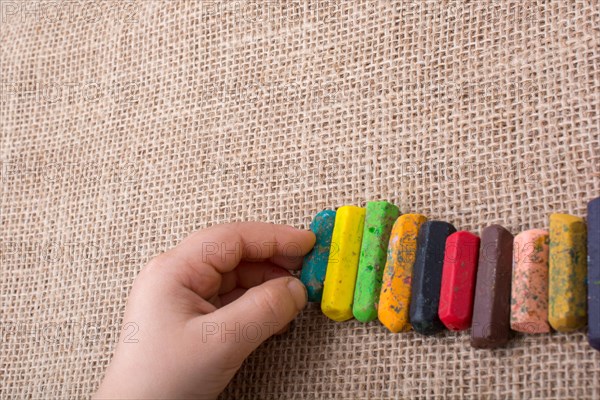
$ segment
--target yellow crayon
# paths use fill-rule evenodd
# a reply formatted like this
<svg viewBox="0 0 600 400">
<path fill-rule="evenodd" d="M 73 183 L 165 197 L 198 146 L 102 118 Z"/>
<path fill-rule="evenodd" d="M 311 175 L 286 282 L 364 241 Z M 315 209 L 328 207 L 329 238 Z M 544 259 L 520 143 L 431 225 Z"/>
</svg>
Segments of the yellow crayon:
<svg viewBox="0 0 600 400">
<path fill-rule="evenodd" d="M 587 229 L 583 219 L 575 216 L 564 214 L 550 214 L 549 243 L 549 308 L 548 321 L 553 328 L 560 332 L 568 332 L 584 327 L 587 321 L 587 289 L 586 285 L 587 269 Z"/>
<path fill-rule="evenodd" d="M 321 305 L 322 312 L 331 319 L 337 321 L 344 321 L 353 318 L 352 306 L 358 267 L 366 210 L 360 207 L 352 206 L 342 206 L 336 212 L 335 223 L 332 235 L 330 253 L 324 283 Z"/>
<path fill-rule="evenodd" d="M 387 260 L 383 275 L 383 279 L 378 308 L 378 317 L 381 323 L 394 333 L 410 330 L 409 315 L 411 292 L 411 284 L 413 265 L 415 261 L 417 248 L 417 235 L 422 224 L 428 219 L 424 216 L 419 214 L 406 214 L 399 217 L 392 228 L 387 253 Z"/>
</svg>

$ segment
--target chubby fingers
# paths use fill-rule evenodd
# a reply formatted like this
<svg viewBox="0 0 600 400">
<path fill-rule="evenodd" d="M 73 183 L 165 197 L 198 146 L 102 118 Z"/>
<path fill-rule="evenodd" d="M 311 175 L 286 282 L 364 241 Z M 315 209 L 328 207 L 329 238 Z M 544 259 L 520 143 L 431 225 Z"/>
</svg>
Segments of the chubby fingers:
<svg viewBox="0 0 600 400">
<path fill-rule="evenodd" d="M 223 295 L 237 288 L 248 289 L 261 284 L 266 281 L 280 277 L 292 276 L 288 269 L 280 267 L 269 261 L 259 262 L 251 262 L 242 260 L 235 270 L 222 274 L 222 280 L 218 294 Z"/>
<path fill-rule="evenodd" d="M 303 257 L 314 245 L 315 237 L 312 232 L 295 228 L 290 226 L 258 222 L 239 222 L 217 225 L 193 233 L 173 249 L 173 254 L 194 265 L 208 264 L 221 273 L 233 270 L 241 260 L 257 261 L 270 259 L 274 263 L 285 268 L 292 269 L 299 267 Z"/>
<path fill-rule="evenodd" d="M 282 277 L 267 281 L 246 291 L 243 295 L 236 300 L 209 314 L 197 317 L 192 323 L 198 336 L 214 341 L 215 348 L 219 350 L 219 358 L 229 366 L 239 366 L 247 356 L 263 342 L 272 336 L 285 330 L 287 326 L 307 304 L 307 296 L 305 286 L 295 277 Z"/>
<path fill-rule="evenodd" d="M 184 284 L 206 300 L 219 293 L 222 282 L 222 275 L 231 272 L 242 262 L 249 262 L 265 261 L 286 269 L 298 269 L 301 265 L 303 256 L 308 253 L 313 246 L 316 238 L 312 232 L 295 228 L 290 226 L 258 222 L 239 222 L 217 225 L 193 233 L 166 254 L 178 265 L 176 274 Z M 237 275 L 248 281 L 257 280 L 257 273 L 244 271 Z M 242 263 L 239 268 L 244 268 L 248 264 Z"/>
<path fill-rule="evenodd" d="M 270 262 L 255 262 L 241 261 L 237 268 L 222 275 L 222 281 L 218 295 L 213 298 L 213 304 L 219 308 L 236 300 L 244 294 L 246 290 L 259 285 L 269 280 L 284 277 L 292 276 L 289 270 L 279 267 Z"/>
</svg>

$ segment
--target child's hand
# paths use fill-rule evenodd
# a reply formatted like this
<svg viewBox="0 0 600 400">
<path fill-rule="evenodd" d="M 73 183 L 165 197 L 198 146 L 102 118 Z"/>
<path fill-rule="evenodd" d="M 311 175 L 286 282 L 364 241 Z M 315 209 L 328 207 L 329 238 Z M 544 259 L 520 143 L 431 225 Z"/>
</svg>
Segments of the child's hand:
<svg viewBox="0 0 600 400">
<path fill-rule="evenodd" d="M 133 327 L 122 334 L 113 359 L 95 398 L 216 398 L 232 378 L 246 357 L 264 341 L 275 333 L 284 331 L 292 319 L 305 307 L 307 300 L 305 287 L 287 271 L 301 267 L 302 257 L 314 246 L 315 234 L 287 226 L 253 222 L 218 225 L 192 234 L 173 249 L 155 258 L 144 268 L 135 281 L 128 300 L 123 323 Z M 133 328 L 140 329 L 132 336 Z"/>
</svg>

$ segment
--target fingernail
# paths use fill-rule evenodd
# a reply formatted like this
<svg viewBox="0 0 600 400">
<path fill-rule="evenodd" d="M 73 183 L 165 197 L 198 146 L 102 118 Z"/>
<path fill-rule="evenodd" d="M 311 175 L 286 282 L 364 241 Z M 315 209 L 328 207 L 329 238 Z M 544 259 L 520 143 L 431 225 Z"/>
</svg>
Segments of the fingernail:
<svg viewBox="0 0 600 400">
<path fill-rule="evenodd" d="M 295 278 L 291 278 L 288 282 L 287 285 L 293 297 L 298 310 L 302 310 L 306 306 L 307 300 L 307 292 L 305 286 L 301 282 L 301 281 Z"/>
</svg>

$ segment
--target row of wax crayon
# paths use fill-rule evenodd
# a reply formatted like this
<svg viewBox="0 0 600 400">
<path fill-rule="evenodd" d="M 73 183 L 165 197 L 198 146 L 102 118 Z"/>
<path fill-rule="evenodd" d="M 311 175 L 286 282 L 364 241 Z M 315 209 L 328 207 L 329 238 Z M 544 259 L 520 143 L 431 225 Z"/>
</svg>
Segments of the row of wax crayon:
<svg viewBox="0 0 600 400">
<path fill-rule="evenodd" d="M 448 222 L 431 221 L 419 214 L 401 214 L 397 206 L 384 201 L 368 202 L 366 208 L 346 206 L 318 213 L 310 225 L 317 238 L 314 248 L 305 258 L 301 278 L 307 288 L 309 301 L 320 302 L 323 313 L 332 320 L 345 321 L 353 317 L 364 323 L 377 319 L 393 333 L 413 330 L 429 336 L 443 329 L 460 330 L 471 328 L 471 345 L 476 348 L 496 348 L 508 342 L 512 330 L 527 333 L 548 333 L 551 327 L 560 332 L 568 332 L 588 326 L 589 342 L 593 348 L 600 350 L 600 196 L 588 204 L 587 228 L 583 218 L 565 214 L 550 214 L 549 231 L 538 229 L 523 232 L 515 237 L 500 225 L 487 226 L 480 237 L 464 230 L 459 232 Z"/>
</svg>

